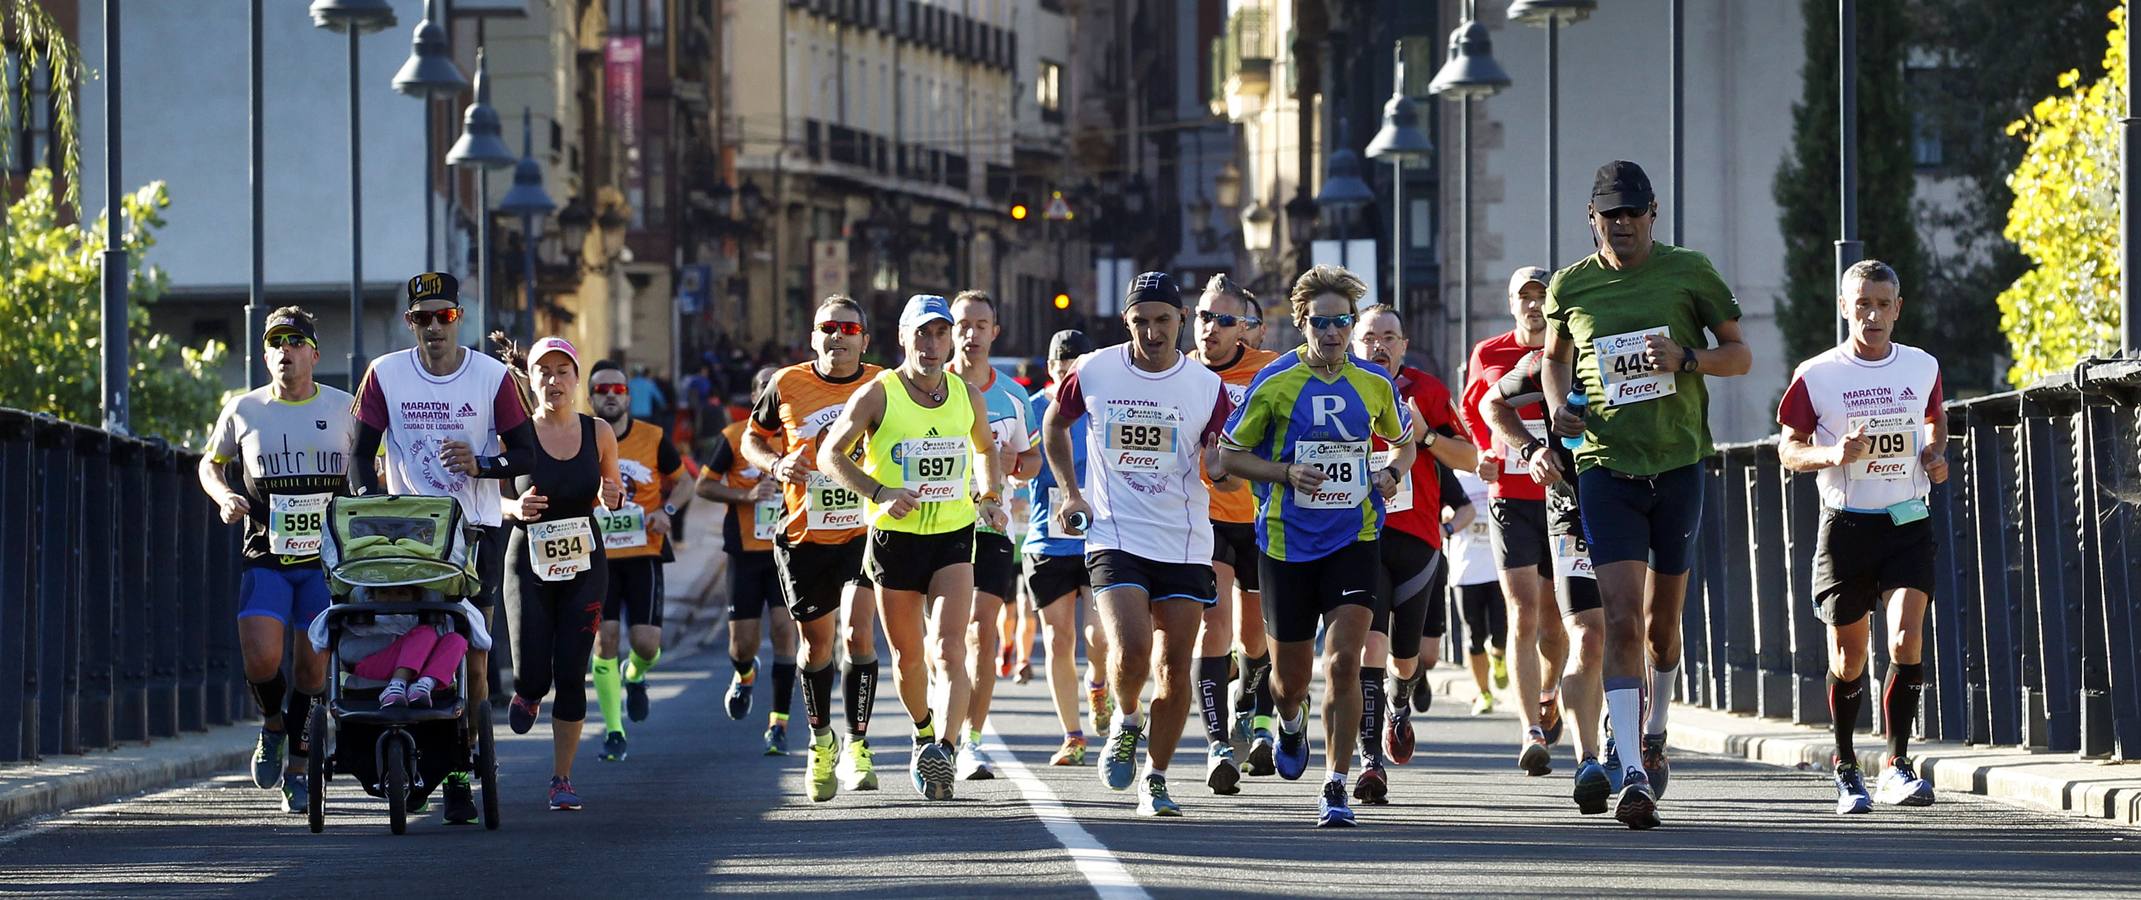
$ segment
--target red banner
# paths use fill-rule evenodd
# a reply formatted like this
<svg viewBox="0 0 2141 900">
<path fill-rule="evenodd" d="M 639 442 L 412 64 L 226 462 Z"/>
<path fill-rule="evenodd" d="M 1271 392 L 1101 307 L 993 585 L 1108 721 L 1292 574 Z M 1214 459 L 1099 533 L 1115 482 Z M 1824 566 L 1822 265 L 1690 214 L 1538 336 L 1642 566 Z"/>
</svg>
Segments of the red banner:
<svg viewBox="0 0 2141 900">
<path fill-rule="evenodd" d="M 644 55 L 643 39 L 638 36 L 614 36 L 607 39 L 605 58 L 605 80 L 610 123 L 619 136 L 627 196 L 635 226 L 640 225 L 646 204 L 646 184 L 642 158 L 643 86 L 642 67 Z"/>
</svg>

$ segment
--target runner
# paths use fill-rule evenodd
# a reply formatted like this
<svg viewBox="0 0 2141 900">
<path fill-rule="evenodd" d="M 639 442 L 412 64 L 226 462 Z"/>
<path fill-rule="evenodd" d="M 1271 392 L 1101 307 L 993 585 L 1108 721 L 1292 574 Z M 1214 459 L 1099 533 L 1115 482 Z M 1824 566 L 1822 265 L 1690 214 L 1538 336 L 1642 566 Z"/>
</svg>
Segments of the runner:
<svg viewBox="0 0 2141 900">
<path fill-rule="evenodd" d="M 1039 607 L 1051 697 L 1065 735 L 1062 747 L 1050 758 L 1051 766 L 1083 766 L 1087 751 L 1087 737 L 1080 724 L 1076 657 L 1081 614 L 1088 624 L 1085 631 L 1088 661 L 1086 689 L 1091 702 L 1095 736 L 1104 733 L 1110 721 L 1110 706 L 1102 667 L 1108 652 L 1107 636 L 1095 617 L 1089 576 L 1084 560 L 1085 542 L 1053 514 L 1064 492 L 1050 466 L 1041 466 L 1033 477 L 1028 529 L 1024 545 L 1024 578 L 1028 592 Z M 1049 387 L 1033 395 L 1031 421 L 1037 425 L 1031 441 L 1038 445 L 1042 436 L 1039 425 L 1079 358 L 1093 351 L 1092 341 L 1080 330 L 1063 330 L 1052 336 L 1048 351 Z M 1076 483 L 1086 484 L 1086 430 L 1089 417 L 1079 416 L 1069 426 L 1069 441 Z"/>
<path fill-rule="evenodd" d="M 373 464 L 349 466 L 350 491 L 357 495 L 392 493 L 456 497 L 464 514 L 464 523 L 478 528 L 477 567 L 482 593 L 471 601 L 484 611 L 487 627 L 495 631 L 510 529 L 503 527 L 501 480 L 531 473 L 537 441 L 526 399 L 504 363 L 461 345 L 457 339 L 460 310 L 457 279 L 445 272 L 420 273 L 408 281 L 405 320 L 417 345 L 373 360 L 352 401 L 358 425 L 351 459 L 372 460 L 383 456 L 385 481 Z M 442 788 L 445 822 L 461 825 L 478 821 L 469 764 L 448 774 Z M 467 656 L 467 706 L 472 724 L 475 708 L 489 699 L 489 651 L 470 647 Z M 469 753 L 473 758 L 475 729 L 471 727 Z M 509 627 L 519 611 L 508 610 Z"/>
<path fill-rule="evenodd" d="M 879 674 L 874 641 L 873 590 L 862 571 L 865 525 L 862 496 L 839 485 L 817 468 L 818 440 L 858 391 L 881 372 L 880 368 L 859 360 L 869 341 L 861 305 L 835 293 L 818 304 L 811 338 L 816 360 L 781 368 L 765 391 L 756 397 L 744 446 L 744 461 L 783 484 L 784 512 L 773 549 L 784 598 L 800 634 L 805 710 L 812 732 L 810 769 L 806 787 L 815 802 L 829 801 L 840 790 L 877 790 L 877 780 L 866 734 Z M 843 687 L 848 735 L 844 749 L 831 730 L 832 663 L 837 619 L 827 617 L 843 611 L 846 624 Z"/>
<path fill-rule="evenodd" d="M 1850 324 L 1850 341 L 1800 364 L 1780 406 L 1777 418 L 1784 429 L 1779 458 L 1791 472 L 1816 472 L 1823 506 L 1815 560 L 1815 606 L 1830 635 L 1830 665 L 1827 688 L 1837 749 L 1834 759 L 1838 814 L 1868 813 L 1874 800 L 1893 805 L 1926 806 L 1934 803 L 1933 785 L 1918 776 L 1907 752 L 1923 682 L 1922 644 L 1935 573 L 1936 538 L 1926 505 L 1932 485 L 1946 481 L 1948 437 L 1939 364 L 1929 353 L 1891 340 L 1903 307 L 1899 277 L 1886 263 L 1867 259 L 1848 268 L 1841 284 L 1840 311 Z M 1881 701 L 1889 748 L 1876 795 L 1869 796 L 1852 741 L 1866 697 L 1871 614 L 1885 597 L 1891 663 Z"/>
<path fill-rule="evenodd" d="M 1485 451 L 1476 472 L 1490 485 L 1489 530 L 1511 625 L 1510 662 L 1515 672 L 1522 735 L 1518 763 L 1530 776 L 1542 776 L 1551 773 L 1552 745 L 1559 741 L 1562 730 L 1558 689 L 1568 650 L 1568 636 L 1557 613 L 1543 486 L 1528 477 L 1528 462 L 1519 451 L 1524 443 L 1489 442 L 1494 438 L 1478 410 L 1489 392 L 1523 355 L 1544 345 L 1548 324 L 1542 312 L 1550 273 L 1540 267 L 1522 267 L 1510 276 L 1509 307 L 1516 324 L 1512 331 L 1480 342 L 1472 352 L 1461 410 L 1472 436 Z M 1519 410 L 1530 436 L 1543 439 L 1546 433 L 1545 406 L 1536 404 Z"/>
<path fill-rule="evenodd" d="M 262 346 L 270 384 L 230 399 L 220 412 L 197 474 L 203 490 L 214 502 L 225 525 L 245 522 L 237 627 L 246 678 L 263 718 L 252 762 L 255 785 L 266 790 L 281 785 L 285 812 L 308 812 L 310 797 L 305 772 L 310 736 L 306 733 L 311 707 L 325 690 L 326 656 L 300 636 L 292 660 L 298 688 L 292 692 L 281 670 L 286 634 L 300 633 L 331 601 L 318 556 L 326 505 L 332 496 L 346 494 L 345 467 L 356 430 L 349 393 L 314 382 L 312 373 L 320 357 L 314 316 L 299 307 L 274 309 L 267 317 Z M 242 486 L 233 488 L 224 468 L 233 461 L 240 462 Z M 292 726 L 300 733 L 294 742 L 287 737 Z"/>
<path fill-rule="evenodd" d="M 1262 303 L 1245 289 L 1241 293 L 1247 308 L 1247 316 L 1241 336 L 1242 345 L 1255 349 L 1262 349 L 1266 330 L 1265 322 L 1262 316 Z"/>
<path fill-rule="evenodd" d="M 1273 775 L 1272 696 L 1268 685 L 1271 662 L 1262 614 L 1256 561 L 1255 496 L 1236 485 L 1236 490 L 1209 490 L 1214 544 L 1213 567 L 1219 601 L 1206 610 L 1195 665 L 1198 697 L 1210 748 L 1207 767 L 1207 785 L 1217 794 L 1236 794 L 1243 767 L 1236 763 L 1230 739 L 1245 744 L 1247 774 L 1261 776 Z M 1223 273 L 1210 279 L 1197 304 L 1197 339 L 1190 355 L 1220 376 L 1232 406 L 1239 406 L 1256 374 L 1279 354 L 1243 344 L 1253 297 Z M 1240 690 L 1234 701 L 1231 730 L 1220 704 L 1227 691 L 1231 650 L 1240 646 Z M 1210 471 L 1204 473 L 1208 489 L 1213 485 Z"/>
<path fill-rule="evenodd" d="M 958 735 L 973 692 L 966 657 L 974 587 L 974 532 L 977 525 L 1002 531 L 1009 525 L 1001 502 L 1001 475 L 984 397 L 945 368 L 954 348 L 950 307 L 939 295 L 913 295 L 902 312 L 899 331 L 904 357 L 900 368 L 881 372 L 858 392 L 829 428 L 818 450 L 818 465 L 839 484 L 868 500 L 869 527 L 864 569 L 878 586 L 884 627 L 894 658 L 895 686 L 916 730 L 909 774 L 917 791 L 931 801 L 953 799 Z M 931 710 L 934 684 L 941 684 L 941 717 Z M 867 449 L 862 466 L 847 454 L 860 443 Z M 977 486 L 968 469 L 970 461 L 981 471 Z"/>
<path fill-rule="evenodd" d="M 1216 603 L 1209 499 L 1198 468 L 1215 473 L 1218 490 L 1239 490 L 1239 482 L 1216 469 L 1218 432 L 1232 406 L 1220 378 L 1176 349 L 1184 315 L 1178 286 L 1166 273 L 1146 272 L 1133 279 L 1126 292 L 1123 318 L 1131 340 L 1084 356 L 1059 387 L 1044 426 L 1044 446 L 1064 495 L 1054 514 L 1066 533 L 1085 533 L 1087 567 L 1108 639 L 1108 683 L 1117 706 L 1099 776 L 1113 791 L 1131 788 L 1137 746 L 1147 726 L 1139 705 L 1144 686 L 1158 667 L 1145 774 L 1138 782 L 1138 813 L 1145 816 L 1180 817 L 1180 806 L 1169 796 L 1165 775 L 1184 728 L 1191 692 L 1191 653 L 1204 610 Z M 1085 444 L 1089 466 L 1086 485 L 1077 484 L 1071 427 L 1090 414 Z"/>
<path fill-rule="evenodd" d="M 1337 266 L 1319 265 L 1302 274 L 1290 292 L 1294 322 L 1310 340 L 1267 366 L 1252 383 L 1247 400 L 1230 418 L 1221 454 L 1225 472 L 1256 482 L 1260 504 L 1258 535 L 1265 621 L 1276 646 L 1272 686 L 1281 716 L 1276 761 L 1280 777 L 1295 781 L 1306 771 L 1310 754 L 1306 718 L 1319 621 L 1323 626 L 1325 695 L 1324 714 L 1326 773 L 1319 809 L 1318 827 L 1355 825 L 1345 786 L 1361 718 L 1360 658 L 1377 610 L 1378 540 L 1387 498 L 1394 495 L 1415 454 L 1414 428 L 1386 370 L 1346 352 L 1356 318 L 1355 305 L 1367 287 L 1357 276 Z M 1371 470 L 1370 441 L 1377 436 L 1399 447 L 1389 466 Z"/>
<path fill-rule="evenodd" d="M 597 517 L 606 550 L 609 582 L 593 659 L 593 678 L 606 732 L 601 760 L 622 761 L 629 751 L 624 720 L 643 721 L 649 713 L 645 677 L 661 656 L 662 610 L 665 595 L 662 566 L 675 558 L 669 539 L 675 527 L 675 516 L 690 500 L 694 486 L 683 478 L 683 461 L 661 426 L 632 417 L 630 386 L 623 370 L 611 359 L 594 362 L 588 378 L 590 408 L 610 425 L 617 439 L 619 467 L 628 502 Z M 629 621 L 630 659 L 620 667 L 620 623 Z"/>
<path fill-rule="evenodd" d="M 501 333 L 493 333 L 505 361 L 527 379 L 534 392 L 535 426 L 538 443 L 532 473 L 515 479 L 516 497 L 505 500 L 505 513 L 516 521 L 507 553 L 506 594 L 521 610 L 513 629 L 515 678 L 508 723 L 514 734 L 528 734 L 539 717 L 543 697 L 554 689 L 557 697 L 551 712 L 554 766 L 548 789 L 549 808 L 561 812 L 583 808 L 570 779 L 586 714 L 586 677 L 602 611 L 613 584 L 608 572 L 607 551 L 598 537 L 600 517 L 625 503 L 617 439 L 607 423 L 572 411 L 580 387 L 579 362 L 571 343 L 557 337 L 539 339 L 525 355 Z"/>
<path fill-rule="evenodd" d="M 729 656 L 735 673 L 725 707 L 730 719 L 740 719 L 749 713 L 763 623 L 768 621 L 774 656 L 768 728 L 765 734 L 765 755 L 786 755 L 790 705 L 797 672 L 797 631 L 795 621 L 781 601 L 781 582 L 772 542 L 780 534 L 784 503 L 777 483 L 745 459 L 742 451 L 748 420 L 738 420 L 717 433 L 698 482 L 699 496 L 724 503 L 728 508 L 723 521 L 723 548 L 728 557 L 730 593 Z M 768 367 L 757 371 L 752 380 L 752 401 L 762 397 L 779 370 Z"/>
<path fill-rule="evenodd" d="M 1580 509 L 1605 610 L 1604 688 L 1614 744 L 1625 772 L 1615 817 L 1635 829 L 1660 824 L 1654 808 L 1669 773 L 1664 744 L 1671 688 L 1680 664 L 1682 607 L 1702 500 L 1700 460 L 1711 452 L 1704 375 L 1733 377 L 1748 372 L 1753 356 L 1741 337 L 1739 304 L 1707 258 L 1700 253 L 1651 240 L 1657 210 L 1649 179 L 1635 163 L 1617 160 L 1599 168 L 1588 213 L 1599 238 L 1599 251 L 1554 275 L 1544 313 L 1550 321 L 1543 381 L 1557 434 L 1585 438 L 1576 453 Z M 1566 403 L 1574 379 L 1581 379 L 1588 402 L 1581 413 Z M 1644 643 L 1648 644 L 1650 708 L 1643 711 Z M 1705 349 L 1705 329 L 1717 337 L 1718 347 Z"/>
<path fill-rule="evenodd" d="M 959 779 L 984 781 L 995 776 L 980 749 L 981 736 L 999 674 L 998 651 L 1003 643 L 1001 621 L 1007 599 L 1015 600 L 1019 558 L 1007 530 L 977 523 L 974 533 L 974 597 L 966 658 L 972 683 L 963 751 L 958 755 Z M 1040 466 L 1040 448 L 1031 443 L 1030 397 L 1015 381 L 998 373 L 989 363 L 990 350 L 1001 329 L 995 319 L 995 302 L 986 292 L 971 290 L 959 293 L 950 304 L 957 352 L 949 368 L 984 398 L 994 445 L 981 452 L 995 452 L 1004 477 L 1030 477 Z"/>
<path fill-rule="evenodd" d="M 1361 750 L 1364 765 L 1352 796 L 1369 805 L 1388 802 L 1384 754 L 1401 766 L 1412 758 L 1416 736 L 1409 717 L 1414 711 L 1425 713 L 1432 698 L 1424 672 L 1439 662 L 1440 641 L 1447 627 L 1446 574 L 1442 553 L 1444 516 L 1439 471 L 1442 466 L 1469 471 L 1477 465 L 1477 448 L 1463 436 L 1455 404 L 1446 386 L 1432 374 L 1404 365 L 1409 346 L 1402 317 L 1389 305 L 1374 305 L 1361 312 L 1353 334 L 1353 353 L 1394 375 L 1393 382 L 1414 423 L 1418 441 L 1410 467 L 1400 469 L 1399 488 L 1385 503 L 1386 517 L 1380 540 L 1379 611 L 1367 637 L 1359 679 L 1362 691 Z M 1386 442 L 1375 441 L 1374 468 L 1391 468 L 1399 452 Z M 1386 659 L 1389 684 L 1385 691 Z"/>
<path fill-rule="evenodd" d="M 1474 678 L 1477 692 L 1471 711 L 1474 716 L 1488 715 L 1495 706 L 1495 689 L 1506 689 L 1509 679 L 1503 651 L 1507 641 L 1507 610 L 1492 553 L 1487 517 L 1478 513 L 1489 505 L 1489 487 L 1472 471 L 1445 472 L 1445 510 L 1460 495 L 1468 502 L 1446 514 L 1444 528 L 1449 537 L 1447 545 L 1451 587 L 1466 630 L 1468 651 L 1467 665 Z"/>
</svg>

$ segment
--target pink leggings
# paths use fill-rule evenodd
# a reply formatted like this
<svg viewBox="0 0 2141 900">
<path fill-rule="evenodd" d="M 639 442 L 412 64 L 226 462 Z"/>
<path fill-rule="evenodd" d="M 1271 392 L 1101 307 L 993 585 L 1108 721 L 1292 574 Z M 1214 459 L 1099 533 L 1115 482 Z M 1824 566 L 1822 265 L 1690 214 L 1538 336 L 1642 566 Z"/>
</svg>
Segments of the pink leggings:
<svg viewBox="0 0 2141 900">
<path fill-rule="evenodd" d="M 389 681 L 396 670 L 403 668 L 414 670 L 420 676 L 430 676 L 442 685 L 452 685 L 457 667 L 464 656 L 468 645 L 466 638 L 458 633 L 441 634 L 433 627 L 419 626 L 402 635 L 386 648 L 364 658 L 355 666 L 355 673 L 364 678 Z"/>
</svg>

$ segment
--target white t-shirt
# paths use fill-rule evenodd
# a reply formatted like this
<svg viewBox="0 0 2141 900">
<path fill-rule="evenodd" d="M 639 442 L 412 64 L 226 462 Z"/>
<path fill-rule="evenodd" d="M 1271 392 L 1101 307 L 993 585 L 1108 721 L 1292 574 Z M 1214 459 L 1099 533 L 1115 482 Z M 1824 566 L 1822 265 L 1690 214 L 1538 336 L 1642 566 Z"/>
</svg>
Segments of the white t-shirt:
<svg viewBox="0 0 2141 900">
<path fill-rule="evenodd" d="M 529 414 L 504 362 L 469 350 L 459 370 L 440 378 L 425 371 L 414 348 L 393 352 L 374 361 L 357 393 L 357 419 L 384 432 L 387 485 L 390 493 L 456 497 L 470 523 L 496 528 L 502 521 L 498 483 L 493 479 L 475 479 L 449 470 L 437 459 L 443 442 L 454 439 L 466 443 L 478 454 L 491 452 L 497 436 L 529 420 Z"/>
<path fill-rule="evenodd" d="M 1450 583 L 1457 586 L 1467 586 L 1492 582 L 1498 580 L 1498 571 L 1493 553 L 1490 535 L 1489 486 L 1470 471 L 1454 471 L 1455 476 L 1471 501 L 1474 517 L 1468 526 L 1455 532 L 1447 541 L 1447 554 L 1451 564 Z"/>
<path fill-rule="evenodd" d="M 1201 453 L 1206 436 L 1220 433 L 1233 407 L 1219 376 L 1182 353 L 1172 368 L 1155 374 L 1135 367 L 1127 342 L 1088 353 L 1057 389 L 1058 414 L 1072 418 L 1088 415 L 1086 495 L 1094 513 L 1086 537 L 1086 551 L 1119 550 L 1156 562 L 1209 565 L 1213 548 L 1208 492 L 1202 478 Z"/>
<path fill-rule="evenodd" d="M 1816 476 L 1824 507 L 1876 513 L 1898 503 L 1926 497 L 1932 485 L 1918 458 L 1931 436 L 1929 420 L 1943 414 L 1939 363 L 1923 350 L 1893 342 L 1887 358 L 1875 361 L 1861 360 L 1846 343 L 1801 363 L 1779 406 L 1778 423 L 1812 435 L 1815 446 L 1834 446 L 1861 423 L 1874 446 L 1868 456 L 1850 465 L 1822 468 Z"/>
</svg>

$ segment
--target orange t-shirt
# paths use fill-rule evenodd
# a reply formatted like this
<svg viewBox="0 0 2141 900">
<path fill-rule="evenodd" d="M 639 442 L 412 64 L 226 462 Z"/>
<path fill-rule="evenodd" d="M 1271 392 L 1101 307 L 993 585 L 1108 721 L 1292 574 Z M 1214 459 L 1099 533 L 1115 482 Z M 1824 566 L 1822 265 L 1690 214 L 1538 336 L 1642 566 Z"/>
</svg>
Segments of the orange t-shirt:
<svg viewBox="0 0 2141 900">
<path fill-rule="evenodd" d="M 728 425 L 720 432 L 706 466 L 710 475 L 718 475 L 722 483 L 732 488 L 746 491 L 755 488 L 765 474 L 745 459 L 742 449 L 747 422 L 740 420 Z M 771 540 L 758 537 L 757 522 L 757 504 L 746 502 L 729 504 L 729 514 L 735 518 L 733 534 L 725 532 L 725 541 L 733 541 L 735 545 L 726 549 L 744 552 L 762 552 L 772 550 Z M 772 521 L 768 527 L 777 529 L 781 523 Z"/>
<path fill-rule="evenodd" d="M 674 487 L 684 470 L 682 459 L 662 428 L 647 421 L 634 419 L 617 441 L 619 469 L 627 492 L 626 501 L 638 506 L 649 516 L 663 507 L 668 492 Z M 607 549 L 606 554 L 611 560 L 654 556 L 667 559 L 665 537 L 649 532 L 643 546 Z"/>
<path fill-rule="evenodd" d="M 862 364 L 854 377 L 835 382 L 818 375 L 812 361 L 781 368 L 756 404 L 749 419 L 750 429 L 783 455 L 800 451 L 815 456 L 819 437 L 844 408 L 849 399 L 883 371 L 878 365 Z M 866 526 L 860 497 L 819 474 L 804 482 L 783 485 L 785 515 L 782 524 L 782 535 L 791 546 L 802 543 L 842 544 L 865 534 Z M 820 527 L 809 527 L 815 517 Z"/>
<path fill-rule="evenodd" d="M 1214 370 L 1220 377 L 1234 408 L 1240 408 L 1246 396 L 1248 387 L 1262 368 L 1280 355 L 1277 351 L 1244 347 L 1235 361 L 1224 369 Z M 1210 498 L 1210 518 L 1215 522 L 1245 524 L 1254 522 L 1257 514 L 1257 502 L 1254 492 L 1245 488 L 1231 492 L 1223 492 L 1212 486 L 1208 472 L 1204 476 Z"/>
</svg>

